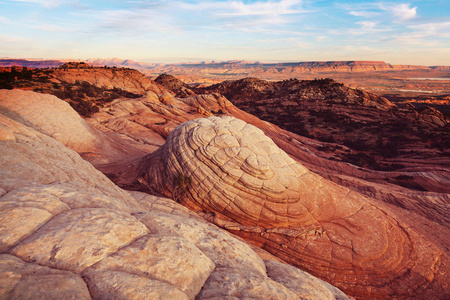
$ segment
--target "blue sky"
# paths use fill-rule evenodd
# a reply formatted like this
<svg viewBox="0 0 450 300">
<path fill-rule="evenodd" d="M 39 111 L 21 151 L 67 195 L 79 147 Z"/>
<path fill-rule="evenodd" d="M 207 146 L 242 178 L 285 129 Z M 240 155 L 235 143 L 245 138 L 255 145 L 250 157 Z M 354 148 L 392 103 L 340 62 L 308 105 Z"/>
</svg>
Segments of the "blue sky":
<svg viewBox="0 0 450 300">
<path fill-rule="evenodd" d="M 246 60 L 268 62 L 328 60 L 381 60 L 394 64 L 439 65 L 450 65 L 450 0 L 394 1 L 357 1 L 285 0 L 259 1 L 228 0 L 218 1 L 187 0 L 173 1 L 140 1 L 28 0 L 0 1 L 0 57 L 80 59 L 116 57 L 149 62 L 166 62 L 226 60 Z"/>
</svg>

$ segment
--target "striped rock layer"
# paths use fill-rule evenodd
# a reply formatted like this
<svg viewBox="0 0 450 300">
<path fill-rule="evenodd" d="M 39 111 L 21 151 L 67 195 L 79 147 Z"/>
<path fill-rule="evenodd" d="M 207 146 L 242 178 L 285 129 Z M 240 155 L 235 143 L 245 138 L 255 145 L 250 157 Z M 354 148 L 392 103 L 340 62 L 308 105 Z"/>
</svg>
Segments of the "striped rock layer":
<svg viewBox="0 0 450 300">
<path fill-rule="evenodd" d="M 397 221 L 386 206 L 349 189 L 333 183 L 313 173 L 291 158 L 258 128 L 232 117 L 211 117 L 186 122 L 175 129 L 161 148 L 143 158 L 134 168 L 137 180 L 151 190 L 172 198 L 195 211 L 203 213 L 205 218 L 239 235 L 288 262 L 330 282 L 356 298 L 417 297 L 429 287 L 440 267 L 441 251 L 423 236 Z"/>
</svg>

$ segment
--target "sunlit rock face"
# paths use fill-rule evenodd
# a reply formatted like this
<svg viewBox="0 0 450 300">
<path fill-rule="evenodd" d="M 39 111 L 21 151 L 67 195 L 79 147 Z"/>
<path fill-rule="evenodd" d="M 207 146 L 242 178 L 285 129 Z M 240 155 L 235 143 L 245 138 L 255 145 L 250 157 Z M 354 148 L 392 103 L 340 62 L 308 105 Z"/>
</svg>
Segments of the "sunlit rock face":
<svg viewBox="0 0 450 300">
<path fill-rule="evenodd" d="M 19 122 L 8 117 L 13 109 L 0 111 L 0 299 L 214 299 L 348 299 L 340 290 L 296 268 L 266 257 L 264 261 L 244 242 L 206 221 L 191 211 L 169 199 L 136 192 L 127 192 L 121 189 L 72 150 L 48 135 L 46 131 L 55 128 L 52 123 L 41 133 L 33 129 L 35 123 L 23 119 L 35 120 L 39 110 L 38 106 L 35 114 L 21 114 L 22 118 L 17 117 L 21 111 L 14 115 Z M 50 116 L 43 111 L 38 121 Z"/>
<path fill-rule="evenodd" d="M 149 189 L 173 198 L 189 208 L 201 212 L 213 222 L 236 233 L 287 261 L 326 279 L 355 297 L 386 297 L 395 296 L 408 297 L 420 294 L 434 279 L 435 274 L 440 267 L 440 251 L 424 237 L 396 221 L 395 216 L 390 216 L 387 210 L 373 200 L 331 182 L 313 173 L 292 159 L 257 128 L 233 117 L 211 117 L 186 122 L 175 129 L 160 149 L 142 159 L 134 168 L 136 180 Z"/>
<path fill-rule="evenodd" d="M 311 217 L 304 208 L 299 210 L 296 204 L 301 196 L 299 192 L 298 178 L 306 174 L 307 170 L 292 159 L 263 134 L 261 130 L 240 120 L 230 117 L 219 118 L 213 117 L 186 122 L 171 134 L 163 147 L 161 161 L 165 168 L 161 177 L 157 175 L 155 179 L 158 186 L 164 187 L 165 193 L 179 194 L 181 189 L 186 188 L 192 201 L 186 202 L 187 206 L 196 209 L 205 209 L 220 212 L 238 221 L 251 225 L 266 225 L 270 224 L 280 226 L 298 225 L 300 223 L 311 223 Z M 180 177 L 190 178 L 192 184 L 184 187 Z"/>
</svg>

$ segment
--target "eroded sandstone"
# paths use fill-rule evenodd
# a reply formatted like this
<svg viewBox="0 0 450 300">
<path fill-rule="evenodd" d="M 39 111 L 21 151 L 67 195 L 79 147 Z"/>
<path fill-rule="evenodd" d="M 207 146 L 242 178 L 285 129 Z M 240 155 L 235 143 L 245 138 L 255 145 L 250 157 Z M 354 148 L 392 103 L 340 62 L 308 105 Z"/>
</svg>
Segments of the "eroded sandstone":
<svg viewBox="0 0 450 300">
<path fill-rule="evenodd" d="M 184 299 L 229 298 L 241 295 L 267 295 L 281 299 L 296 299 L 294 288 L 269 277 L 265 264 L 247 244 L 215 226 L 171 200 L 137 192 L 129 193 L 119 188 L 76 153 L 44 132 L 39 132 L 23 119 L 16 118 L 19 122 L 7 117 L 9 113 L 0 113 L 0 128 L 8 134 L 0 135 L 0 222 L 0 298 L 13 299 L 92 299 Z M 235 282 L 246 288 L 238 289 L 240 294 L 236 294 Z M 245 281 L 244 285 L 238 283 L 248 276 L 255 279 Z M 223 276 L 229 276 L 230 280 L 219 282 Z M 331 289 L 324 283 L 320 288 Z"/>
<path fill-rule="evenodd" d="M 330 281 L 356 297 L 372 297 L 377 298 L 418 296 L 433 282 L 441 264 L 442 252 L 425 237 L 397 221 L 387 210 L 371 199 L 349 189 L 337 185 L 313 173 L 295 161 L 279 148 L 257 128 L 233 117 L 211 117 L 187 122 L 175 129 L 161 148 L 143 159 L 129 170 L 128 176 L 137 182 L 145 183 L 145 187 L 172 198 L 193 210 L 203 213 L 207 219 L 241 236 L 285 260 Z"/>
</svg>

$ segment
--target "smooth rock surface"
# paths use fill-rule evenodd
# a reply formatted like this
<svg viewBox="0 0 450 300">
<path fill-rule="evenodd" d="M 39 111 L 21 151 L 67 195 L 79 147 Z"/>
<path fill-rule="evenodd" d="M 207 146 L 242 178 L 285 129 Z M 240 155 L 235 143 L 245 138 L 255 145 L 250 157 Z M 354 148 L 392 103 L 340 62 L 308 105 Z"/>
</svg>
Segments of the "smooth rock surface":
<svg viewBox="0 0 450 300">
<path fill-rule="evenodd" d="M 0 90 L 0 109 L 4 111 L 15 120 L 23 123 L 38 131 L 56 139 L 68 147 L 80 152 L 88 152 L 95 148 L 97 143 L 96 136 L 83 119 L 72 108 L 68 103 L 52 95 L 41 94 L 29 91 L 14 89 L 16 90 Z"/>
</svg>

